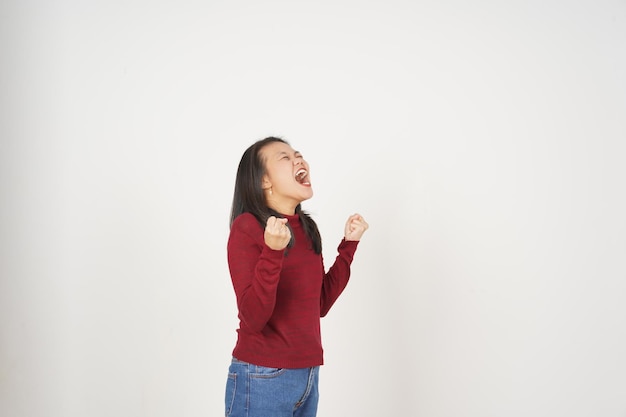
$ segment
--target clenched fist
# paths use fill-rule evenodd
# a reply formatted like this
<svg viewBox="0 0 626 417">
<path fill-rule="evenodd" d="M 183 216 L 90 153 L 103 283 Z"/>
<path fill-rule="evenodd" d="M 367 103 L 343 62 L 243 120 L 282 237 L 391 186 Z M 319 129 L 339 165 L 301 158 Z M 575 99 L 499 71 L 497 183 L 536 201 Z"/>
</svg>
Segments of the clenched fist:
<svg viewBox="0 0 626 417">
<path fill-rule="evenodd" d="M 359 241 L 361 238 L 364 232 L 368 229 L 369 225 L 360 214 L 352 214 L 347 221 L 345 227 L 345 240 L 350 241 Z"/>
<path fill-rule="evenodd" d="M 274 216 L 270 216 L 267 221 L 264 233 L 264 239 L 267 246 L 274 250 L 281 250 L 287 247 L 288 244 L 291 239 L 291 234 L 290 230 L 286 225 L 288 221 L 286 218 L 277 218 Z"/>
</svg>

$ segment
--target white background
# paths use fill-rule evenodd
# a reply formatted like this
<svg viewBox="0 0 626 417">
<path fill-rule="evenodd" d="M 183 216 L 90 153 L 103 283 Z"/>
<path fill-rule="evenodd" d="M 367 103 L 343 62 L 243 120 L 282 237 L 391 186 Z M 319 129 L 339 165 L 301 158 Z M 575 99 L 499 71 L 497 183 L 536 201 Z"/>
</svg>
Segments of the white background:
<svg viewBox="0 0 626 417">
<path fill-rule="evenodd" d="M 322 323 L 326 362 L 321 371 L 320 416 L 532 417 L 626 416 L 626 199 L 624 194 L 626 130 L 626 2 L 601 0 L 461 1 L 131 1 L 9 0 L 0 5 L 0 246 L 0 413 L 3 417 L 222 416 L 224 388 L 237 322 L 225 251 L 234 176 L 241 154 L 252 142 L 269 135 L 283 136 L 311 163 L 315 196 L 303 205 L 321 226 L 326 264 L 332 263 L 346 217 L 358 211 L 371 223 L 356 255 L 350 286 Z"/>
</svg>

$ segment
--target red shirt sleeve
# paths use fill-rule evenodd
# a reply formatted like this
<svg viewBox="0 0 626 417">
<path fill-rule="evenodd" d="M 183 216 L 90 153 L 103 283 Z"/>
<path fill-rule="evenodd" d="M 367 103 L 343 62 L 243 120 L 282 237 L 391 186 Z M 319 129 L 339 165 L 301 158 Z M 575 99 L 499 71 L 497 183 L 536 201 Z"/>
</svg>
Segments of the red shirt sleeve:
<svg viewBox="0 0 626 417">
<path fill-rule="evenodd" d="M 324 318 L 330 309 L 347 285 L 350 275 L 350 266 L 359 242 L 357 241 L 346 241 L 344 238 L 338 246 L 338 254 L 334 263 L 325 274 L 322 285 L 322 290 L 320 300 L 320 316 Z"/>
<path fill-rule="evenodd" d="M 272 250 L 264 243 L 263 230 L 253 215 L 245 213 L 239 216 L 232 224 L 227 246 L 228 262 L 233 285 L 236 296 L 240 319 L 245 326 L 254 331 L 261 331 L 265 326 L 272 315 L 276 301 L 276 292 L 278 285 L 284 257 L 284 250 Z"/>
</svg>

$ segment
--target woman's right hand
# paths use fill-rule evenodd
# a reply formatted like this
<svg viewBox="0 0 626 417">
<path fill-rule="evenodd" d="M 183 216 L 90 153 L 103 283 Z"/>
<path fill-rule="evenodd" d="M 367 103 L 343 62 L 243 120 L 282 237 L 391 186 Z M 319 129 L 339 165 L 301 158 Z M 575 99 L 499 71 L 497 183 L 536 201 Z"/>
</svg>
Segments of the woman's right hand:
<svg viewBox="0 0 626 417">
<path fill-rule="evenodd" d="M 290 230 L 286 225 L 288 221 L 286 218 L 276 218 L 275 216 L 271 216 L 267 219 L 264 235 L 265 244 L 271 249 L 276 250 L 281 250 L 286 248 L 291 238 L 291 234 Z"/>
</svg>

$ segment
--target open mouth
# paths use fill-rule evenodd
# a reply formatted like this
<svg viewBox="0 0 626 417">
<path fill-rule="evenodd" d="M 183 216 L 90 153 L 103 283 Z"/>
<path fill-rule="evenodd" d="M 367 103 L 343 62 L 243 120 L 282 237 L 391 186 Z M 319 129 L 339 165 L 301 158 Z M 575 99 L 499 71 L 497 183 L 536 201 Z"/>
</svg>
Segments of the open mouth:
<svg viewBox="0 0 626 417">
<path fill-rule="evenodd" d="M 297 182 L 303 185 L 310 185 L 309 177 L 308 176 L 308 172 L 306 169 L 302 168 L 297 171 L 295 175 L 295 178 Z"/>
</svg>

